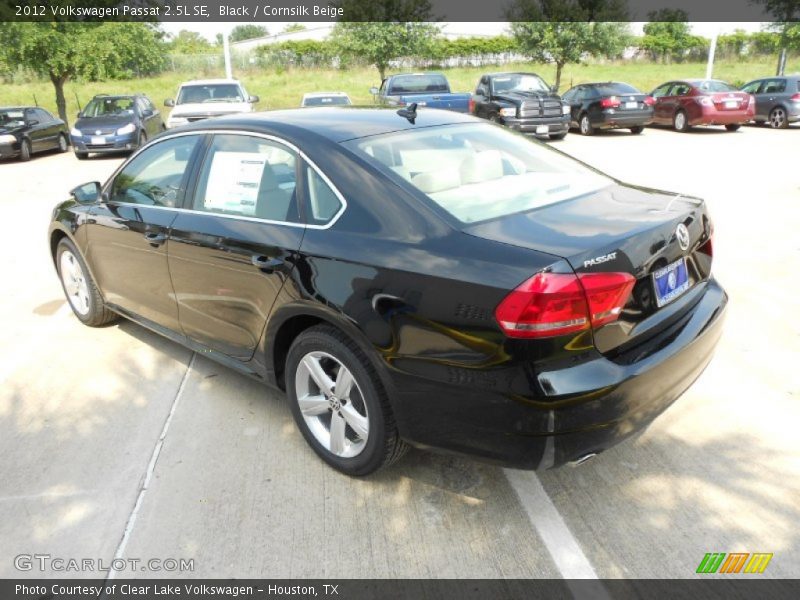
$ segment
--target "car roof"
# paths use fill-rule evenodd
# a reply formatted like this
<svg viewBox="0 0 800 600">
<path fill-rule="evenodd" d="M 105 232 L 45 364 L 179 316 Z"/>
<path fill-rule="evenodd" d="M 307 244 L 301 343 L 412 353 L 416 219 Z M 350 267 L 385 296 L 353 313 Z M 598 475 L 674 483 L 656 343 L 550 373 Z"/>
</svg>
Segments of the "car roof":
<svg viewBox="0 0 800 600">
<path fill-rule="evenodd" d="M 304 93 L 303 98 L 310 98 L 332 96 L 347 96 L 346 92 L 336 91 L 330 92 L 312 92 Z"/>
<path fill-rule="evenodd" d="M 228 79 L 221 78 L 217 79 L 202 79 L 185 81 L 180 84 L 180 86 L 193 85 L 200 85 L 223 84 L 240 84 L 240 81 L 235 79 Z"/>
<path fill-rule="evenodd" d="M 23 110 L 33 108 L 41 108 L 41 107 L 26 105 L 21 105 L 17 106 L 0 106 L 0 110 Z"/>
<path fill-rule="evenodd" d="M 534 72 L 528 72 L 515 71 L 511 72 L 494 72 L 485 74 L 488 77 L 505 76 L 516 75 L 530 75 L 535 76 L 541 78 L 541 76 Z"/>
<path fill-rule="evenodd" d="M 327 107 L 309 107 L 305 108 L 249 113 L 240 113 L 216 118 L 212 120 L 203 120 L 181 127 L 182 131 L 210 129 L 233 129 L 264 133 L 276 132 L 292 138 L 315 136 L 321 136 L 335 142 L 389 133 L 443 125 L 481 122 L 474 117 L 450 111 L 433 109 L 419 108 L 414 124 L 404 117 L 397 114 L 397 110 L 393 108 Z"/>
</svg>

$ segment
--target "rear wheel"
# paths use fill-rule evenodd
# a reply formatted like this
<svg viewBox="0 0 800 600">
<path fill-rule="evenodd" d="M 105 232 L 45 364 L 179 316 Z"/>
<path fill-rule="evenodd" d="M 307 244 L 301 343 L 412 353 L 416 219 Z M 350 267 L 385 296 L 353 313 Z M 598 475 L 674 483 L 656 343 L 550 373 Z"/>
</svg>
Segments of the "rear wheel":
<svg viewBox="0 0 800 600">
<path fill-rule="evenodd" d="M 116 320 L 118 316 L 107 308 L 79 252 L 73 243 L 69 239 L 65 238 L 59 242 L 56 252 L 56 264 L 65 294 L 76 317 L 85 324 L 94 327 L 104 325 Z"/>
<path fill-rule="evenodd" d="M 19 160 L 24 162 L 31 160 L 31 146 L 29 140 L 21 140 Z"/>
<path fill-rule="evenodd" d="M 58 141 L 58 150 L 62 153 L 66 152 L 68 149 L 68 143 L 65 135 L 60 133 Z"/>
<path fill-rule="evenodd" d="M 590 136 L 594 134 L 594 130 L 589 117 L 587 113 L 583 113 L 579 120 L 579 125 L 580 133 L 586 136 Z"/>
<path fill-rule="evenodd" d="M 783 129 L 788 127 L 788 121 L 785 109 L 782 107 L 776 107 L 772 109 L 769 115 L 769 123 L 771 128 L 778 129 Z"/>
<path fill-rule="evenodd" d="M 644 128 L 643 126 L 634 126 L 630 128 L 630 132 L 635 135 L 641 134 L 643 132 Z"/>
<path fill-rule="evenodd" d="M 727 124 L 729 125 L 725 125 L 726 130 L 732 132 L 734 132 L 740 129 L 741 125 L 739 124 Z"/>
<path fill-rule="evenodd" d="M 301 333 L 292 344 L 286 360 L 286 388 L 295 421 L 307 442 L 322 459 L 336 469 L 350 475 L 367 475 L 398 460 L 405 452 L 407 446 L 399 437 L 390 406 L 374 369 L 357 345 L 335 328 L 328 326 L 316 326 Z"/>
<path fill-rule="evenodd" d="M 689 131 L 690 127 L 687 116 L 685 112 L 681 110 L 676 113 L 673 119 L 673 125 L 676 131 L 683 132 Z"/>
</svg>

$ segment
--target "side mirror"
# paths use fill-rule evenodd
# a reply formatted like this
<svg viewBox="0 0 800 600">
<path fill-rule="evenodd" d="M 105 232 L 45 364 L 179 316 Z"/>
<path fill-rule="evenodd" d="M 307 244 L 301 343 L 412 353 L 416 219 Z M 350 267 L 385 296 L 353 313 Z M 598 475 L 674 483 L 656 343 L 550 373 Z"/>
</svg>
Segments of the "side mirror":
<svg viewBox="0 0 800 600">
<path fill-rule="evenodd" d="M 374 96 L 375 96 L 379 94 L 379 89 L 376 87 L 374 86 L 369 89 L 369 93 Z"/>
<path fill-rule="evenodd" d="M 164 106 L 169 107 L 174 107 L 175 105 L 175 101 L 172 99 L 166 99 L 164 102 Z"/>
<path fill-rule="evenodd" d="M 101 192 L 101 187 L 100 183 L 95 181 L 78 186 L 70 190 L 70 194 L 78 203 L 85 204 L 90 204 L 95 202 L 100 198 Z"/>
<path fill-rule="evenodd" d="M 260 100 L 259 96 L 255 95 L 251 95 L 249 98 L 249 103 L 254 104 L 259 102 Z"/>
<path fill-rule="evenodd" d="M 153 110 L 149 109 L 145 109 L 144 111 L 143 109 L 142 116 L 145 117 L 149 117 L 153 115 L 154 114 Z"/>
</svg>

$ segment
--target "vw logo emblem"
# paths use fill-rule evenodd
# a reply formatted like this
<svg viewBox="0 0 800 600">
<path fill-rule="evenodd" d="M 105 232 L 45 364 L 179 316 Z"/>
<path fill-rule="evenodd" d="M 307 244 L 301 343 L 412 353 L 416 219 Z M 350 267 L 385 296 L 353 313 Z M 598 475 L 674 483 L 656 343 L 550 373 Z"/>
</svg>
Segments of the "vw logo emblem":
<svg viewBox="0 0 800 600">
<path fill-rule="evenodd" d="M 101 130 L 96 130 L 96 135 L 101 135 L 102 131 L 101 133 Z"/>
<path fill-rule="evenodd" d="M 668 286 L 670 290 L 674 290 L 676 286 L 677 282 L 677 276 L 675 270 L 674 270 L 669 273 L 667 281 Z"/>
<path fill-rule="evenodd" d="M 680 247 L 684 251 L 688 249 L 690 241 L 690 236 L 687 227 L 682 223 L 677 226 L 675 233 L 677 239 Z"/>
</svg>

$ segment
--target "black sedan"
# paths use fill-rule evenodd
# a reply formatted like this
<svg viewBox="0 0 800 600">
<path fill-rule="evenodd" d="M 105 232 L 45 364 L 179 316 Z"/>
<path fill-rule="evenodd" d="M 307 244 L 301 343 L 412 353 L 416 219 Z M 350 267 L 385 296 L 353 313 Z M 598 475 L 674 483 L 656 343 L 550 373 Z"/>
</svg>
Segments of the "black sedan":
<svg viewBox="0 0 800 600">
<path fill-rule="evenodd" d="M 34 153 L 57 149 L 62 152 L 66 152 L 68 148 L 68 131 L 65 123 L 40 107 L 21 107 L 0 107 L 0 158 L 18 158 L 22 161 L 28 161 Z"/>
<path fill-rule="evenodd" d="M 572 87 L 561 98 L 570 105 L 572 125 L 578 128 L 582 135 L 592 135 L 597 129 L 627 128 L 634 134 L 640 134 L 645 126 L 652 122 L 655 102 L 653 98 L 648 96 L 629 84 L 618 82 L 582 84 Z"/>
<path fill-rule="evenodd" d="M 312 108 L 225 117 L 195 123 L 159 136 L 125 162 L 104 184 L 93 182 L 72 190 L 72 198 L 55 207 L 49 231 L 50 252 L 76 318 L 91 326 L 105 325 L 121 315 L 245 374 L 286 391 L 297 425 L 314 451 L 334 468 L 360 476 L 398 459 L 408 445 L 467 454 L 522 468 L 546 468 L 589 458 L 646 426 L 689 387 L 709 362 L 720 335 L 727 296 L 711 274 L 712 228 L 703 200 L 625 185 L 542 145 L 473 117 L 439 110 Z"/>
</svg>

